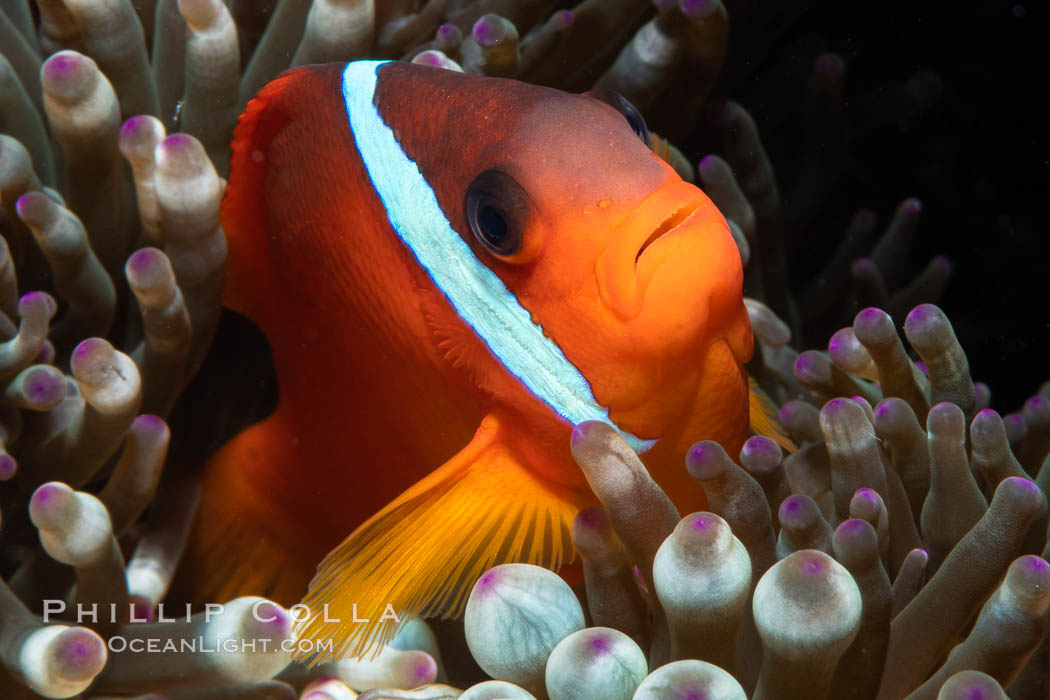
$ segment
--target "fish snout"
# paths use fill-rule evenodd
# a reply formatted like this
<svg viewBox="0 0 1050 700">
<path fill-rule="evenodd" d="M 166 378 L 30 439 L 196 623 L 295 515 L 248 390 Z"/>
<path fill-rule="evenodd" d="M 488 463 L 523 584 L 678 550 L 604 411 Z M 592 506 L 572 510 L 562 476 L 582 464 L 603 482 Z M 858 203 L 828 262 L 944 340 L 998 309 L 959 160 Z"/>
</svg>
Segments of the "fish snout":
<svg viewBox="0 0 1050 700">
<path fill-rule="evenodd" d="M 626 321 L 637 318 L 646 304 L 647 291 L 655 278 L 663 275 L 669 261 L 680 270 L 671 273 L 673 277 L 690 276 L 688 266 L 702 254 L 709 238 L 729 236 L 728 229 L 722 216 L 704 193 L 692 184 L 680 181 L 661 188 L 649 195 L 612 233 L 605 248 L 597 260 L 596 273 L 600 298 L 617 316 Z M 669 302 L 701 302 L 701 298 L 689 299 L 689 291 L 702 295 L 702 284 L 686 284 L 686 289 L 677 284 L 678 292 Z M 720 251 L 724 242 L 717 241 L 715 247 Z M 703 274 L 698 264 L 694 275 Z"/>
</svg>

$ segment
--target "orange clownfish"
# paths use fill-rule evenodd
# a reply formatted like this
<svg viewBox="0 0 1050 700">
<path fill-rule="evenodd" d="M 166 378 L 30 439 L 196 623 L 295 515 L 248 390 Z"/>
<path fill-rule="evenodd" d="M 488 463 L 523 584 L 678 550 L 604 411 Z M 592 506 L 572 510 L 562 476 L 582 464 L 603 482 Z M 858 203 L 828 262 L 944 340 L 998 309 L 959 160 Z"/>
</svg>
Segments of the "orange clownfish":
<svg viewBox="0 0 1050 700">
<path fill-rule="evenodd" d="M 742 264 L 726 222 L 702 190 L 685 182 L 639 138 L 637 114 L 592 97 L 405 63 L 364 61 L 293 69 L 273 81 L 248 105 L 237 127 L 222 220 L 228 239 L 226 305 L 255 321 L 271 343 L 280 403 L 274 415 L 238 435 L 209 461 L 188 563 L 199 594 L 218 601 L 242 592 L 265 593 L 286 604 L 304 601 L 342 624 L 313 619 L 300 630 L 307 636 L 333 638 L 337 656 L 363 653 L 391 637 L 396 625 L 379 619 L 388 604 L 399 615 L 459 614 L 476 577 L 495 564 L 521 560 L 556 569 L 574 554 L 569 528 L 577 511 L 596 502 L 569 451 L 571 429 L 582 420 L 603 420 L 619 430 L 683 513 L 703 508 L 704 495 L 682 466 L 687 448 L 700 439 L 718 439 L 732 454 L 749 436 L 749 412 L 755 403 L 743 365 L 752 354 L 752 334 L 742 298 Z"/>
</svg>

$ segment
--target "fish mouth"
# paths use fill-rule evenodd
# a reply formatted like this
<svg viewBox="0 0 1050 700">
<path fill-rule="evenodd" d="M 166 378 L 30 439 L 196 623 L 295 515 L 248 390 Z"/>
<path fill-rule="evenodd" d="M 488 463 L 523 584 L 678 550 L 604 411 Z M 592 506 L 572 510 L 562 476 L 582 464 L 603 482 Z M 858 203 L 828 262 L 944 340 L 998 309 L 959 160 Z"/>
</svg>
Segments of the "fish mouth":
<svg viewBox="0 0 1050 700">
<path fill-rule="evenodd" d="M 641 244 L 635 257 L 635 263 L 637 265 L 643 253 L 654 243 L 666 235 L 675 232 L 682 223 L 697 209 L 701 206 L 699 202 L 692 202 L 684 205 L 675 211 L 654 230 Z"/>
<path fill-rule="evenodd" d="M 644 199 L 612 233 L 597 262 L 596 273 L 600 295 L 606 305 L 625 321 L 636 316 L 641 312 L 645 283 L 651 278 L 656 266 L 673 252 L 675 239 L 697 235 L 702 229 L 701 223 L 714 208 L 709 199 L 694 185 L 679 181 L 660 188 Z"/>
</svg>

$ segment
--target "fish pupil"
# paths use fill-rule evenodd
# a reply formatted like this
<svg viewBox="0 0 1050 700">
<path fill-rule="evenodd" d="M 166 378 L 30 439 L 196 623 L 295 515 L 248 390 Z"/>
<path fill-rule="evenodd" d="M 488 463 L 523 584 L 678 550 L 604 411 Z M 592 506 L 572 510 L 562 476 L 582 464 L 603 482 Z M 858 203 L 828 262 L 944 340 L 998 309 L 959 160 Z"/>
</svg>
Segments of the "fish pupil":
<svg viewBox="0 0 1050 700">
<path fill-rule="evenodd" d="M 508 233 L 508 225 L 502 213 L 494 206 L 490 204 L 482 204 L 478 210 L 477 216 L 478 224 L 483 235 L 490 244 L 498 248 L 502 247 Z"/>
</svg>

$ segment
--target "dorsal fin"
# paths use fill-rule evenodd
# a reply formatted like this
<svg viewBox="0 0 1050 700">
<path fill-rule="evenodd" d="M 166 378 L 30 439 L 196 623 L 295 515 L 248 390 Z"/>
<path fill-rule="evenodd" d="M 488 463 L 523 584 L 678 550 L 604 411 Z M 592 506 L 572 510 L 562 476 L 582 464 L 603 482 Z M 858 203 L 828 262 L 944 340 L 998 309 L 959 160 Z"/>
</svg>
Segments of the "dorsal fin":
<svg viewBox="0 0 1050 700">
<path fill-rule="evenodd" d="M 268 295 L 261 293 L 263 286 L 269 284 L 271 275 L 266 242 L 268 235 L 264 185 L 270 144 L 293 115 L 293 100 L 280 99 L 310 67 L 288 70 L 266 85 L 247 105 L 238 122 L 232 143 L 231 176 L 221 208 L 221 218 L 228 245 L 224 305 L 253 317 L 262 310 L 255 308 Z"/>
</svg>

